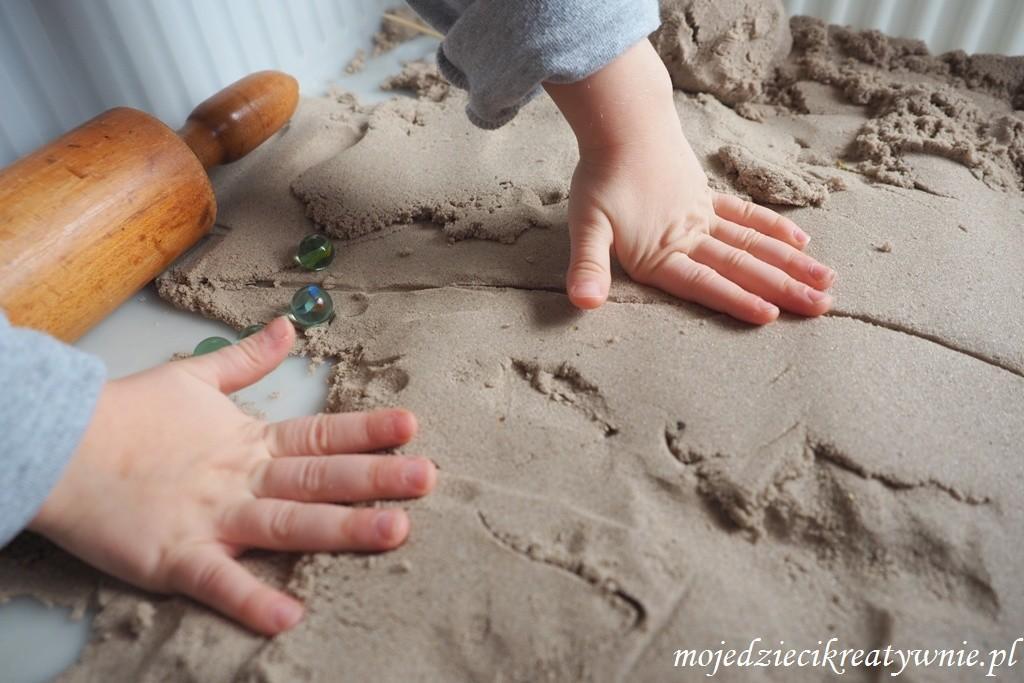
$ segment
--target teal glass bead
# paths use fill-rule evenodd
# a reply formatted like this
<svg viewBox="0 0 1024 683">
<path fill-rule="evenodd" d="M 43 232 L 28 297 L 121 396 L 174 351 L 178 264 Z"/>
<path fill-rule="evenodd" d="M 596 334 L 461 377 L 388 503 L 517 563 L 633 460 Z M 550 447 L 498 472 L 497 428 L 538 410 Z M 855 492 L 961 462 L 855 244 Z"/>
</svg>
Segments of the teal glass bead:
<svg viewBox="0 0 1024 683">
<path fill-rule="evenodd" d="M 330 239 L 318 232 L 307 236 L 299 243 L 295 257 L 295 262 L 304 269 L 310 271 L 319 271 L 328 267 L 334 259 L 334 246 Z"/>
<path fill-rule="evenodd" d="M 262 330 L 264 326 L 262 323 L 257 323 L 246 327 L 239 331 L 236 338 L 240 341 Z"/>
<path fill-rule="evenodd" d="M 204 339 L 198 343 L 193 352 L 192 356 L 199 356 L 219 350 L 232 345 L 232 342 L 222 337 L 215 336 Z"/>
<path fill-rule="evenodd" d="M 334 309 L 333 302 L 329 294 L 317 285 L 307 285 L 298 290 L 292 298 L 289 317 L 295 324 L 302 328 L 306 328 L 330 322 L 334 315 Z"/>
</svg>

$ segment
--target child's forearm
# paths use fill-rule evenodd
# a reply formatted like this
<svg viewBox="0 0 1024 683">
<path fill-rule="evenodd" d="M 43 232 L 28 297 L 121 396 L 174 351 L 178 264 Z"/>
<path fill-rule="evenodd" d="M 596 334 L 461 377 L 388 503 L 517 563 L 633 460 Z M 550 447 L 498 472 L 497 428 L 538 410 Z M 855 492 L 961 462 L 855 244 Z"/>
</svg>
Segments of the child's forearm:
<svg viewBox="0 0 1024 683">
<path fill-rule="evenodd" d="M 545 89 L 559 108 L 576 135 L 582 158 L 591 153 L 606 154 L 635 147 L 651 142 L 650 136 L 663 136 L 666 129 L 680 129 L 673 102 L 671 81 L 662 61 L 648 40 L 644 39 L 632 47 L 602 69 L 579 82 L 567 84 L 544 83 Z"/>
</svg>

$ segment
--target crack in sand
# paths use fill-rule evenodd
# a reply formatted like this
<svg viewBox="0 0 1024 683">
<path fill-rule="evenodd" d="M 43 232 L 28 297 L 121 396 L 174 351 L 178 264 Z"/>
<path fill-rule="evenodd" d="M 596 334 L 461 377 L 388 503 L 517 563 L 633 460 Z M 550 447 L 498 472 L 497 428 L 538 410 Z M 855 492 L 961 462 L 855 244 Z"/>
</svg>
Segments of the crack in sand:
<svg viewBox="0 0 1024 683">
<path fill-rule="evenodd" d="M 785 375 L 793 369 L 793 364 L 787 363 L 785 367 L 771 379 L 768 383 L 769 385 L 773 385 L 781 379 Z"/>
<path fill-rule="evenodd" d="M 696 20 L 693 9 L 690 7 L 686 7 L 683 14 L 685 24 L 690 33 L 692 42 L 700 48 L 701 44 L 699 38 L 700 25 Z"/>
<path fill-rule="evenodd" d="M 270 288 L 298 287 L 310 284 L 316 284 L 329 292 L 358 293 L 372 294 L 377 293 L 397 293 L 439 290 L 449 288 L 471 290 L 507 290 L 554 293 L 565 296 L 564 288 L 560 286 L 548 285 L 525 286 L 508 284 L 504 285 L 483 283 L 450 283 L 438 285 L 397 284 L 371 287 L 354 287 L 335 284 L 327 277 L 321 283 L 309 278 L 295 280 L 271 278 L 262 278 L 239 283 L 220 283 L 228 289 L 251 288 L 265 289 Z"/>
<path fill-rule="evenodd" d="M 956 199 L 956 197 L 943 193 L 928 186 L 918 180 L 914 180 L 914 189 L 936 197 L 947 199 Z"/>
<path fill-rule="evenodd" d="M 889 475 L 877 472 L 871 472 L 845 454 L 828 444 L 808 442 L 814 457 L 840 469 L 865 479 L 876 481 L 894 492 L 928 488 L 942 492 L 958 502 L 973 506 L 989 505 L 993 500 L 987 496 L 978 497 L 965 493 L 954 487 L 932 478 L 918 481 L 905 481 Z"/>
<path fill-rule="evenodd" d="M 855 320 L 881 329 L 903 334 L 927 341 L 959 354 L 964 355 L 1024 379 L 1024 371 L 1000 359 L 963 347 L 936 335 L 920 331 L 899 323 L 889 321 L 867 314 L 833 310 L 823 314 L 827 317 Z M 502 290 L 551 293 L 564 297 L 565 293 L 563 286 L 545 285 L 527 286 L 521 285 L 474 283 L 450 283 L 442 285 L 394 285 L 370 288 L 356 288 L 337 286 L 325 281 L 321 286 L 332 292 L 360 293 L 369 294 L 377 293 L 429 291 L 451 288 L 473 291 Z M 235 285 L 242 287 L 269 288 L 310 284 L 309 280 L 294 281 L 270 279 L 257 279 Z M 646 301 L 635 297 L 621 297 L 610 295 L 607 303 L 619 304 L 679 306 L 675 303 L 653 300 Z M 720 315 L 711 311 L 713 317 Z"/>
<path fill-rule="evenodd" d="M 303 286 L 313 284 L 331 292 L 372 294 L 379 293 L 433 291 L 451 288 L 472 291 L 502 290 L 549 293 L 567 297 L 564 284 L 543 284 L 531 285 L 478 282 L 453 282 L 441 284 L 419 284 L 411 283 L 371 286 L 354 286 L 334 281 L 330 274 L 323 273 L 320 279 L 311 275 L 295 277 L 298 273 L 294 271 L 285 271 L 245 280 L 212 280 L 204 277 L 200 284 L 221 287 L 226 291 L 236 291 L 244 289 L 267 289 Z M 672 300 L 658 292 L 646 299 L 636 292 L 619 294 L 612 291 L 606 302 L 613 303 L 644 305 L 662 305 L 674 307 L 691 306 L 698 310 L 702 307 L 682 300 Z M 725 314 L 703 308 L 707 315 L 693 316 L 697 319 L 720 317 Z M 166 274 L 161 277 L 185 286 L 190 282 L 173 279 Z"/>
<path fill-rule="evenodd" d="M 571 560 L 551 554 L 544 554 L 542 549 L 538 544 L 528 543 L 509 534 L 503 533 L 494 528 L 481 510 L 477 510 L 477 516 L 482 526 L 498 545 L 532 562 L 539 563 L 568 574 L 618 601 L 634 615 L 629 630 L 636 630 L 642 628 L 647 618 L 647 609 L 640 600 L 619 586 L 618 581 L 610 577 L 603 577 L 599 571 L 580 560 Z"/>
<path fill-rule="evenodd" d="M 379 293 L 399 293 L 453 289 L 469 291 L 505 290 L 514 291 L 548 293 L 567 298 L 564 285 L 533 285 L 501 284 L 474 282 L 456 282 L 436 285 L 418 284 L 398 284 L 368 287 L 355 287 L 331 282 L 329 276 L 320 283 L 311 278 L 305 279 L 294 279 L 263 278 L 236 283 L 219 282 L 227 291 L 249 288 L 273 288 L 294 287 L 315 284 L 330 292 L 374 294 Z M 661 301 L 654 298 L 646 300 L 635 294 L 617 294 L 613 292 L 608 296 L 607 303 L 620 304 L 652 305 L 656 304 L 676 307 L 693 305 L 681 300 L 679 302 Z M 724 314 L 708 310 L 706 315 L 694 316 L 696 320 L 723 316 Z"/>
<path fill-rule="evenodd" d="M 851 319 L 883 329 L 921 339 L 933 343 L 946 349 L 972 358 L 1010 373 L 1024 380 L 1024 372 L 1003 361 L 957 345 L 938 336 L 916 330 L 902 324 L 886 321 L 867 314 L 845 312 L 834 310 L 826 313 L 824 317 Z"/>
<path fill-rule="evenodd" d="M 768 447 L 780 441 L 795 430 L 799 428 L 801 423 L 796 422 L 780 433 L 755 447 L 755 451 L 759 451 Z"/>
<path fill-rule="evenodd" d="M 952 352 L 966 356 L 1024 379 L 1024 371 L 1009 362 L 962 346 L 934 334 L 914 329 L 904 324 L 888 321 L 869 314 L 833 310 L 825 313 L 823 317 L 854 320 L 881 329 L 917 338 L 932 343 Z M 319 285 L 328 291 L 355 294 L 373 294 L 378 293 L 431 291 L 447 289 L 459 289 L 469 291 L 517 291 L 552 294 L 562 297 L 566 296 L 563 286 L 547 285 L 526 286 L 522 285 L 475 283 L 451 283 L 440 285 L 399 284 L 367 288 L 346 287 L 331 283 L 328 278 Z M 288 280 L 261 278 L 238 283 L 206 281 L 202 283 L 211 286 L 218 285 L 227 291 L 250 288 L 260 289 L 297 286 L 311 284 L 310 279 Z M 636 296 L 620 296 L 612 295 L 607 299 L 610 304 L 679 306 L 673 302 L 641 299 Z M 722 315 L 709 311 L 709 318 Z M 784 375 L 784 370 L 772 383 Z"/>
</svg>

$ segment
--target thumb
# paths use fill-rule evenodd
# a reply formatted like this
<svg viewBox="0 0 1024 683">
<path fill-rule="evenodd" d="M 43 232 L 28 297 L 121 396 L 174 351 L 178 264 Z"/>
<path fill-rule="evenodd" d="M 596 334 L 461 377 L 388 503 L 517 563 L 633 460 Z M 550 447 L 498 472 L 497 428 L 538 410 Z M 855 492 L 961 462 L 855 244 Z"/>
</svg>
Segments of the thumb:
<svg viewBox="0 0 1024 683">
<path fill-rule="evenodd" d="M 238 343 L 211 353 L 181 361 L 186 370 L 203 381 L 216 387 L 224 393 L 232 393 L 256 382 L 276 368 L 290 352 L 295 339 L 294 327 L 288 318 L 282 316 L 269 323 L 261 331 L 246 338 Z"/>
<path fill-rule="evenodd" d="M 576 220 L 570 226 L 571 249 L 569 269 L 567 275 L 567 291 L 570 301 L 576 306 L 582 309 L 592 309 L 600 307 L 606 300 L 609 292 L 611 280 L 610 267 L 610 250 L 613 239 L 613 232 L 610 224 L 604 214 L 598 214 L 586 220 Z"/>
</svg>

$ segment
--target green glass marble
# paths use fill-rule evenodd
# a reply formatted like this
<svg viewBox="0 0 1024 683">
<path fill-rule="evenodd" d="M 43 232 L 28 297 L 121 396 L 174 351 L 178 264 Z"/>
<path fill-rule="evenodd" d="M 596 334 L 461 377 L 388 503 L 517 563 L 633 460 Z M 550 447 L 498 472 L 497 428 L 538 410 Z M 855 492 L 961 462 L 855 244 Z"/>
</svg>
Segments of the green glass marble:
<svg viewBox="0 0 1024 683">
<path fill-rule="evenodd" d="M 222 337 L 215 336 L 204 339 L 198 343 L 193 352 L 192 356 L 199 356 L 219 350 L 232 345 L 232 342 Z"/>
<path fill-rule="evenodd" d="M 328 267 L 334 259 L 334 244 L 322 234 L 314 233 L 303 238 L 298 246 L 294 261 L 304 269 L 310 271 L 319 271 Z"/>
<path fill-rule="evenodd" d="M 289 317 L 295 324 L 302 328 L 306 328 L 330 322 L 334 315 L 333 301 L 328 293 L 316 285 L 307 285 L 298 290 L 292 298 Z"/>
<path fill-rule="evenodd" d="M 264 326 L 261 322 L 256 324 L 250 325 L 238 332 L 237 337 L 239 341 L 240 341 L 262 330 Z"/>
</svg>

